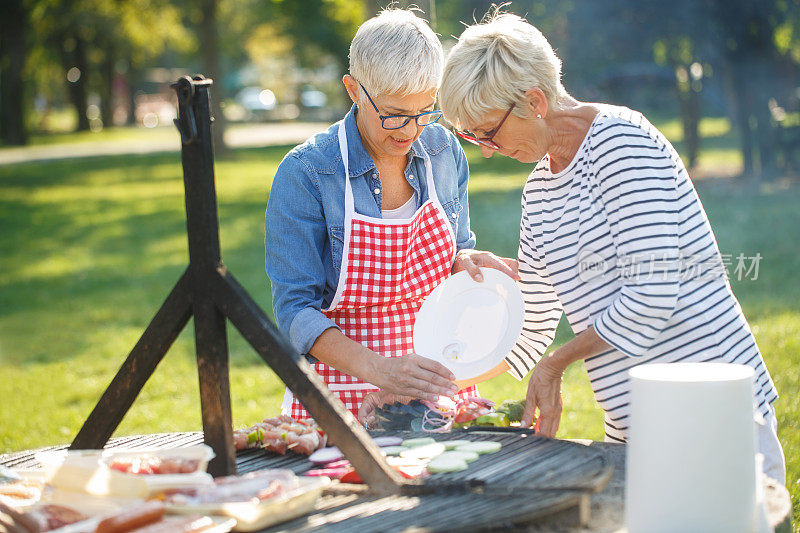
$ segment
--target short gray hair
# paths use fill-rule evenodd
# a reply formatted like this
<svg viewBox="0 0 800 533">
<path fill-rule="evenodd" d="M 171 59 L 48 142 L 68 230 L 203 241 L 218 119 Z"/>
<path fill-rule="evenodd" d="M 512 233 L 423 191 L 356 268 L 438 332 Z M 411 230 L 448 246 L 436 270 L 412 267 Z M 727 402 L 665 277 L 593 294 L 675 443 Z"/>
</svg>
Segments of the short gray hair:
<svg viewBox="0 0 800 533">
<path fill-rule="evenodd" d="M 514 115 L 528 116 L 524 93 L 536 86 L 543 91 L 551 107 L 557 107 L 561 98 L 568 96 L 561 82 L 561 62 L 550 44 L 540 31 L 521 17 L 508 13 L 502 13 L 498 10 L 485 18 L 483 22 L 467 27 L 448 56 L 440 89 L 441 105 L 446 120 L 461 130 L 465 124 L 479 123 L 490 111 L 506 109 L 515 103 Z"/>
<path fill-rule="evenodd" d="M 384 94 L 397 94 L 403 96 L 436 90 L 441 80 L 444 58 L 440 41 L 424 20 L 416 16 L 412 11 L 394 8 L 389 8 L 363 23 L 359 28 L 350 46 L 349 65 L 350 74 L 368 90 L 371 95 Z"/>
</svg>

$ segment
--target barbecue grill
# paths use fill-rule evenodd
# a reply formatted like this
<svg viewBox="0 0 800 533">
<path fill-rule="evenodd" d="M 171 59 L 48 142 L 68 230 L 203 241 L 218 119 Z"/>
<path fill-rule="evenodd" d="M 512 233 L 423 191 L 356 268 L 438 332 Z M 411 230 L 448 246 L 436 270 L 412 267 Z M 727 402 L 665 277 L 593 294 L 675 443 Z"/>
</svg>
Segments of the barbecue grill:
<svg viewBox="0 0 800 533">
<path fill-rule="evenodd" d="M 588 495 L 602 489 L 611 477 L 613 469 L 604 453 L 580 444 L 539 437 L 528 431 L 498 431 L 469 429 L 434 435 L 417 432 L 390 432 L 404 438 L 430 436 L 437 440 L 490 440 L 502 443 L 501 452 L 482 456 L 462 472 L 431 475 L 422 484 L 406 488 L 405 494 L 383 495 L 366 492 L 357 486 L 343 484 L 325 494 L 311 514 L 265 530 L 270 532 L 285 531 L 302 531 L 322 527 L 331 531 L 395 531 L 414 530 L 437 531 L 468 531 L 517 528 L 561 512 L 570 512 L 575 522 L 589 522 Z M 239 451 L 236 460 L 239 472 L 244 473 L 265 468 L 287 468 L 300 475 L 315 467 L 305 456 L 291 453 L 283 456 L 257 449 Z M 202 432 L 116 438 L 108 444 L 115 448 L 138 447 L 185 447 L 203 442 Z M 23 468 L 38 467 L 33 452 L 22 452 L 2 458 L 4 466 Z M 373 431 L 374 436 L 388 434 Z"/>
</svg>

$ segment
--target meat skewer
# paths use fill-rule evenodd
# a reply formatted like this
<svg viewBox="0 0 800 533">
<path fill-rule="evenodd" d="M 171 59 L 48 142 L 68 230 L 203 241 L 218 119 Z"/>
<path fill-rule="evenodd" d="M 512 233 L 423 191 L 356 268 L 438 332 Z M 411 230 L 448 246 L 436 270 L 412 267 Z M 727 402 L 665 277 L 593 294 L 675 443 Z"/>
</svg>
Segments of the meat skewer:
<svg viewBox="0 0 800 533">
<path fill-rule="evenodd" d="M 237 450 L 260 447 L 269 451 L 283 455 L 289 450 L 299 453 L 309 455 L 316 450 L 325 446 L 327 439 L 324 432 L 311 420 L 301 420 L 297 421 L 285 414 L 278 417 L 268 418 L 248 428 L 234 431 L 233 437 L 234 445 Z"/>
</svg>

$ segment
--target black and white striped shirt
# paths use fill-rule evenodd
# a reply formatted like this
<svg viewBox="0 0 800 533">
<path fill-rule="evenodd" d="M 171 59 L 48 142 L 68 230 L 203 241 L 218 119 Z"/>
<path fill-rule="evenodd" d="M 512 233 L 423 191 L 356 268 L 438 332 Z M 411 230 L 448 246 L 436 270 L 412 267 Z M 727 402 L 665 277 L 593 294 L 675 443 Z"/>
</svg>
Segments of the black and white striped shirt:
<svg viewBox="0 0 800 533">
<path fill-rule="evenodd" d="M 756 370 L 755 406 L 763 415 L 778 396 L 749 327 L 727 281 L 718 247 L 704 210 L 680 158 L 667 139 L 639 113 L 623 107 L 602 106 L 572 162 L 561 173 L 551 173 L 547 156 L 540 161 L 529 177 L 523 192 L 519 255 L 520 282 L 526 304 L 523 334 L 507 359 L 512 374 L 521 380 L 532 368 L 552 341 L 563 310 L 576 335 L 591 325 L 613 348 L 584 361 L 596 398 L 606 414 L 606 432 L 611 439 L 625 439 L 629 409 L 628 369 L 640 364 L 685 361 L 712 361 L 748 364 Z"/>
</svg>

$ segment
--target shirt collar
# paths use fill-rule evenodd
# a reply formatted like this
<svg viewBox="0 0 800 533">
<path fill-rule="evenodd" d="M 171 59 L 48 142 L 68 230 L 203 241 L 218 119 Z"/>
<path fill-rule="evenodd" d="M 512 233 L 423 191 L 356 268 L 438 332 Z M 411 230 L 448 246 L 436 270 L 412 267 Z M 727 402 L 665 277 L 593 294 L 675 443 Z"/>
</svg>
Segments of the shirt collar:
<svg viewBox="0 0 800 533">
<path fill-rule="evenodd" d="M 348 142 L 348 155 L 349 177 L 353 178 L 361 176 L 370 171 L 376 168 L 374 161 L 364 147 L 356 122 L 356 112 L 358 107 L 354 104 L 343 120 Z M 424 149 L 421 142 L 422 135 L 411 145 L 409 153 L 413 156 L 424 160 Z"/>
</svg>

